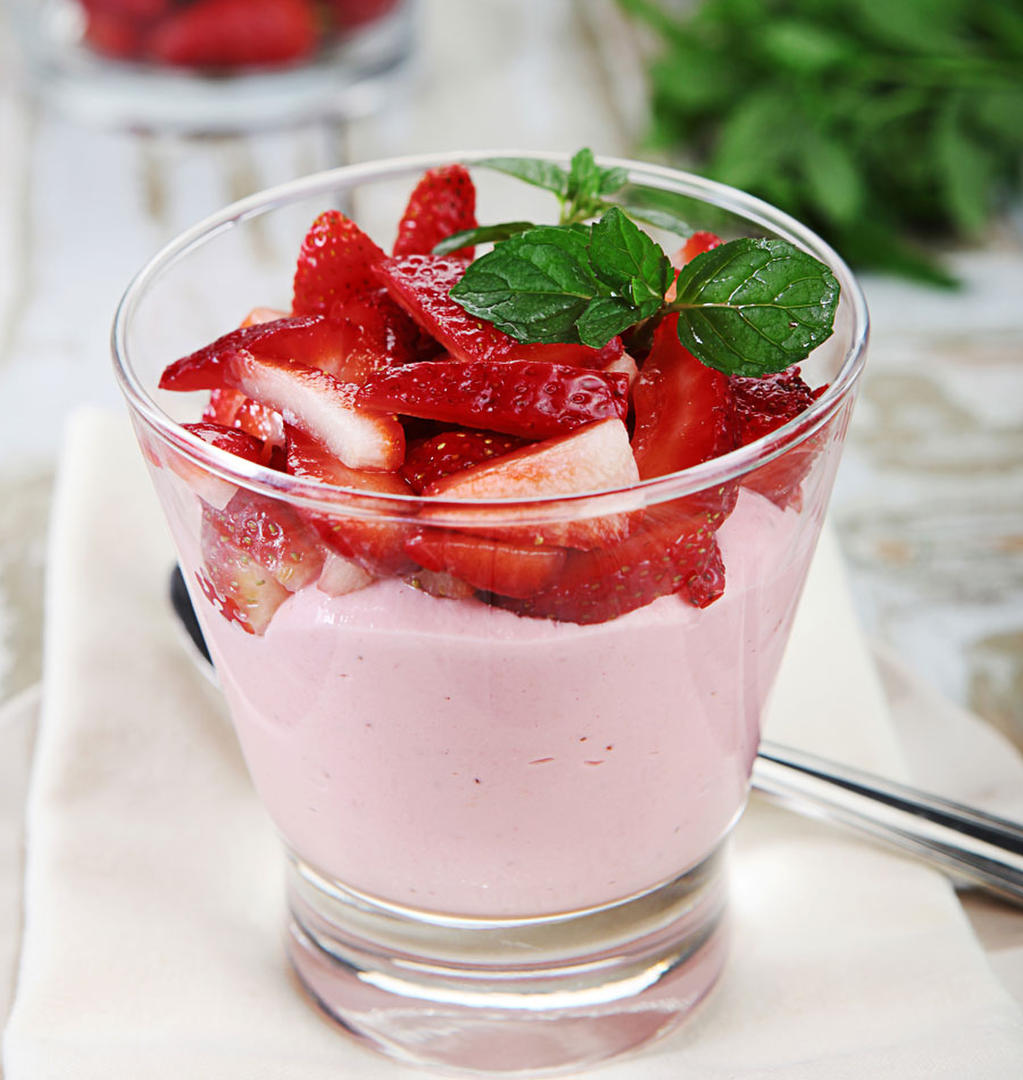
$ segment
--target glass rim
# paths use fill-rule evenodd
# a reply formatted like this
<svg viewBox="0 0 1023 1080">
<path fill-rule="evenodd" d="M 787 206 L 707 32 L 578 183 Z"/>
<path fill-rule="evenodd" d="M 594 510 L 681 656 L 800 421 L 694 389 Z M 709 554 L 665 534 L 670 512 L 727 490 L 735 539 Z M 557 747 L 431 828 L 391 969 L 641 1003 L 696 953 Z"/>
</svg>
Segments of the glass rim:
<svg viewBox="0 0 1023 1080">
<path fill-rule="evenodd" d="M 686 469 L 619 487 L 554 495 L 469 500 L 377 493 L 296 477 L 238 457 L 203 441 L 172 418 L 154 399 L 131 364 L 127 340 L 130 323 L 147 291 L 173 266 L 219 234 L 296 201 L 350 187 L 457 162 L 468 166 L 491 157 L 522 157 L 568 164 L 569 153 L 494 149 L 408 155 L 343 166 L 298 178 L 243 198 L 202 219 L 163 246 L 131 279 L 117 307 L 110 335 L 115 374 L 131 411 L 164 441 L 201 468 L 226 481 L 272 498 L 284 498 L 307 509 L 338 513 L 340 499 L 355 504 L 344 512 L 373 517 L 397 517 L 429 507 L 431 525 L 465 524 L 467 512 L 485 512 L 488 525 L 523 525 L 522 508 L 531 508 L 546 520 L 554 509 L 560 519 L 579 507 L 587 516 L 609 512 L 609 504 L 657 504 L 733 481 L 809 438 L 831 418 L 849 396 L 862 372 L 869 333 L 869 319 L 865 297 L 850 269 L 832 247 L 805 225 L 763 200 L 732 187 L 676 168 L 598 155 L 599 165 L 626 169 L 632 182 L 661 181 L 656 186 L 718 207 L 781 236 L 823 261 L 839 280 L 842 297 L 851 304 L 852 324 L 841 367 L 827 389 L 799 416 L 753 442 Z"/>
</svg>

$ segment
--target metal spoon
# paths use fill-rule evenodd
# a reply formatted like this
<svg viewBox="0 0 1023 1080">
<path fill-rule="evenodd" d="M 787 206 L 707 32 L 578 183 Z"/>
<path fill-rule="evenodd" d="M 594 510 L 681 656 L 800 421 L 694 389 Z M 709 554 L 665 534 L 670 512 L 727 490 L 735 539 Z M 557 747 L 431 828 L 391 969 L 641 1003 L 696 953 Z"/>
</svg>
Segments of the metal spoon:
<svg viewBox="0 0 1023 1080">
<path fill-rule="evenodd" d="M 753 785 L 760 793 L 804 815 L 843 824 L 923 860 L 958 879 L 1023 907 L 1023 825 L 1018 823 L 776 743 L 763 740 L 753 770 Z M 216 674 L 182 576 L 177 566 L 171 574 L 170 599 L 196 663 L 214 683 Z"/>
</svg>

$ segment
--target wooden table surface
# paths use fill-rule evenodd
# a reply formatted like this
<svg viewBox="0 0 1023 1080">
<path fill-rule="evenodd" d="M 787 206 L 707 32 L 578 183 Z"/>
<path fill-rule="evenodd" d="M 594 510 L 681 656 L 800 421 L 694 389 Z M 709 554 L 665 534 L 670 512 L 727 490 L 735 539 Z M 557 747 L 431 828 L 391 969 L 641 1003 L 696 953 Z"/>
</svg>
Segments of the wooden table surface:
<svg viewBox="0 0 1023 1080">
<path fill-rule="evenodd" d="M 0 400 L 0 704 L 40 680 L 45 536 L 52 482 L 66 416 L 82 402 L 122 409 L 106 347 L 113 308 L 128 278 L 161 243 L 211 210 L 262 187 L 330 165 L 416 151 L 514 145 L 558 151 L 589 144 L 598 152 L 636 155 L 643 126 L 643 88 L 637 43 L 609 0 L 424 0 L 419 13 L 418 58 L 393 101 L 376 116 L 268 134 L 197 139 L 86 129 L 30 102 L 19 84 L 19 50 L 10 27 L 0 22 Z M 947 252 L 947 262 L 965 283 L 960 293 L 944 293 L 878 277 L 865 281 L 874 327 L 868 370 L 832 509 L 865 626 L 945 695 L 976 710 L 1023 745 L 1023 293 L 1023 243 L 1020 217 L 1002 221 L 978 247 Z"/>
</svg>

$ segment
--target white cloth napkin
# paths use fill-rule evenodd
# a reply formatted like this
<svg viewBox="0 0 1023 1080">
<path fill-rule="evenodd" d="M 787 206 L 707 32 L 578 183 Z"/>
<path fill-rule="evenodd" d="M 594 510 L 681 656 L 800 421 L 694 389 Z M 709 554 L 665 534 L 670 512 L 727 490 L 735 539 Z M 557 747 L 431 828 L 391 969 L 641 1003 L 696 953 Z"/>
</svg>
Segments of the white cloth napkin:
<svg viewBox="0 0 1023 1080">
<path fill-rule="evenodd" d="M 275 836 L 251 791 L 218 697 L 184 656 L 164 596 L 173 553 L 131 435 L 124 421 L 86 412 L 70 426 L 56 506 L 49 568 L 44 708 L 29 806 L 25 930 L 16 1000 L 4 1043 L 5 1080 L 104 1080 L 412 1078 L 421 1074 L 369 1054 L 321 1019 L 287 973 L 282 946 L 281 860 Z M 604 1080 L 766 1080 L 1007 1079 L 1023 1068 L 1023 1014 L 993 974 L 948 883 L 927 869 L 824 826 L 754 801 L 737 832 L 733 877 L 734 936 L 731 959 L 718 988 L 682 1029 L 635 1057 L 599 1070 Z M 891 775 L 904 769 L 877 679 L 855 623 L 835 549 L 826 537 L 816 561 L 769 717 L 770 736 Z"/>
</svg>

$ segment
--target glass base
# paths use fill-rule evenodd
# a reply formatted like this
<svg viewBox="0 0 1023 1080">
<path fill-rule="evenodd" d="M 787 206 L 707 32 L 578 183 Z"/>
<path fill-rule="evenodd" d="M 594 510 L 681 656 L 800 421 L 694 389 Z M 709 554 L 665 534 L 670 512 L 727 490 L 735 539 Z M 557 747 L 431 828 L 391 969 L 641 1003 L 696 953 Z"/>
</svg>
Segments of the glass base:
<svg viewBox="0 0 1023 1080">
<path fill-rule="evenodd" d="M 48 102 L 75 119 L 103 127 L 177 132 L 183 134 L 224 134 L 285 126 L 329 116 L 357 116 L 371 113 L 387 98 L 405 66 L 412 48 L 413 24 L 411 0 L 399 4 L 394 11 L 327 47 L 311 62 L 277 70 L 246 69 L 227 75 L 213 75 L 101 57 L 80 42 L 80 14 L 65 0 L 48 0 L 36 10 L 22 17 L 34 82 Z"/>
<path fill-rule="evenodd" d="M 628 1052 L 671 1030 L 707 994 L 720 973 L 726 952 L 724 846 L 685 874 L 646 893 L 604 907 L 527 919 L 466 919 L 390 906 L 329 881 L 298 859 L 292 857 L 288 883 L 290 914 L 287 947 L 295 972 L 315 1002 L 342 1027 L 377 1050 L 407 1064 L 535 1077 L 579 1068 Z"/>
</svg>

